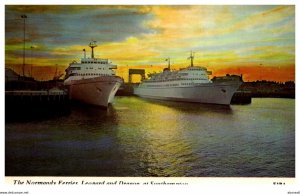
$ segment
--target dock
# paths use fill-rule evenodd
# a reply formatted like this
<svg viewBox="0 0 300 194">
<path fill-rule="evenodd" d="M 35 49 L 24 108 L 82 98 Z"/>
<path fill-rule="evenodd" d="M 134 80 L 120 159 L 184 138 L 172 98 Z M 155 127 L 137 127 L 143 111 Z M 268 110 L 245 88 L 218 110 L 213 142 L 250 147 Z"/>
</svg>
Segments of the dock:
<svg viewBox="0 0 300 194">
<path fill-rule="evenodd" d="M 24 101 L 31 102 L 29 101 L 52 102 L 58 102 L 67 100 L 68 95 L 66 91 L 62 90 L 54 90 L 40 91 L 20 90 L 18 91 L 5 91 L 5 96 L 7 100 L 13 100 Z"/>
<path fill-rule="evenodd" d="M 134 96 L 134 87 L 137 87 L 138 85 L 139 84 L 129 83 L 123 83 L 119 89 L 116 94 L 116 96 Z"/>
<path fill-rule="evenodd" d="M 239 105 L 246 104 L 251 104 L 252 100 L 252 93 L 249 91 L 236 91 L 233 96 L 231 100 L 230 104 L 241 104 Z"/>
<path fill-rule="evenodd" d="M 38 119 L 40 117 L 51 116 L 68 112 L 69 108 L 69 101 L 68 94 L 65 90 L 55 89 L 49 90 L 41 90 L 35 91 L 25 90 L 5 91 L 5 116 L 6 121 L 15 120 L 20 120 L 28 118 L 34 118 Z"/>
</svg>

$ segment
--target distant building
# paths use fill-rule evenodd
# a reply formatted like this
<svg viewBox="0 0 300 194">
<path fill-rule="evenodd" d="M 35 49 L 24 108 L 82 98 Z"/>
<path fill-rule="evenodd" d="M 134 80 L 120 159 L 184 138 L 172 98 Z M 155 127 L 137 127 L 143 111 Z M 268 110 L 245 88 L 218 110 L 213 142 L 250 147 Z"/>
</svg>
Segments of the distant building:
<svg viewBox="0 0 300 194">
<path fill-rule="evenodd" d="M 10 81 L 18 81 L 20 79 L 20 75 L 16 73 L 16 72 L 9 68 L 5 68 L 5 82 Z"/>
<path fill-rule="evenodd" d="M 33 90 L 37 88 L 37 82 L 31 77 L 21 76 L 11 69 L 9 68 L 5 68 L 5 91 L 16 90 Z"/>
</svg>

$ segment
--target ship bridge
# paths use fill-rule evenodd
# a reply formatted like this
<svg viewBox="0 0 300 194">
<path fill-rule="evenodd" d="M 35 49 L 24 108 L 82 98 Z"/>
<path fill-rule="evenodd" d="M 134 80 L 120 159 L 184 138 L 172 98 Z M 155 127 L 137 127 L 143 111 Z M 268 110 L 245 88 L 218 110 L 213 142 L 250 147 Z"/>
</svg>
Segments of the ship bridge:
<svg viewBox="0 0 300 194">
<path fill-rule="evenodd" d="M 86 64 L 96 63 L 97 64 L 107 64 L 111 63 L 108 59 L 104 59 L 90 58 L 82 58 L 81 61 L 81 63 Z"/>
</svg>

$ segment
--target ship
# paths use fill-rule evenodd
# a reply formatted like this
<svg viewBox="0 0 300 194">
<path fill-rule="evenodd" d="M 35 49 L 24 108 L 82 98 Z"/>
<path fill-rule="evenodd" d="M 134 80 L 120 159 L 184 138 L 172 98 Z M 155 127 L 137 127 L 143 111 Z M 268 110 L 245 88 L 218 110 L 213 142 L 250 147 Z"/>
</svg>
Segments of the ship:
<svg viewBox="0 0 300 194">
<path fill-rule="evenodd" d="M 231 100 L 233 95 L 238 89 L 243 82 L 242 80 L 242 76 L 236 75 L 228 75 L 216 78 L 210 80 L 209 77 L 212 73 L 211 71 L 208 71 L 206 67 L 194 66 L 193 62 L 194 58 L 194 53 L 192 52 L 188 59 L 191 61 L 191 65 L 185 68 L 181 68 L 180 70 L 170 70 L 170 58 L 166 59 L 168 62 L 168 67 L 163 70 L 163 72 L 150 75 L 150 78 L 143 80 L 134 90 L 134 94 L 140 97 L 145 98 L 162 100 L 175 101 L 187 102 L 204 103 L 213 104 L 230 105 Z"/>
<path fill-rule="evenodd" d="M 98 106 L 102 107 L 106 107 L 113 102 L 114 97 L 117 91 L 123 82 L 123 79 L 115 74 L 114 69 L 117 69 L 117 65 L 113 64 L 109 59 L 94 58 L 94 48 L 97 47 L 96 41 L 92 41 L 89 45 L 91 49 L 91 58 L 86 57 L 86 50 L 83 48 L 84 56 L 81 60 L 81 62 L 77 62 L 75 61 L 71 62 L 66 70 L 66 74 L 64 84 L 68 88 L 69 96 L 70 100 L 75 100 L 84 103 Z"/>
</svg>

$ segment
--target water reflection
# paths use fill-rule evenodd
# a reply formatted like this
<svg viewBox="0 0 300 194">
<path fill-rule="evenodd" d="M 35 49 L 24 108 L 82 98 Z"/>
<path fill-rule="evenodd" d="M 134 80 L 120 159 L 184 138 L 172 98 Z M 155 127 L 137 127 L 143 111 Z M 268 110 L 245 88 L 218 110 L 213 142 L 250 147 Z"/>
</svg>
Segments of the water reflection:
<svg viewBox="0 0 300 194">
<path fill-rule="evenodd" d="M 21 102 L 12 102 L 6 101 L 5 104 L 5 122 L 8 123 L 14 123 L 19 122 L 24 123 L 28 122 L 35 121 L 49 120 L 59 118 L 63 116 L 68 116 L 70 113 L 70 108 L 69 103 L 51 103 L 53 102 L 45 103 L 35 103 Z"/>
<path fill-rule="evenodd" d="M 133 158 L 140 163 L 131 171 L 142 176 L 186 176 L 190 172 L 192 167 L 184 164 L 198 160 L 198 156 L 194 152 L 196 144 L 191 139 L 189 133 L 196 130 L 205 130 L 207 123 L 201 124 L 202 120 L 207 118 L 213 113 L 231 113 L 230 107 L 218 106 L 195 106 L 195 104 L 187 103 L 153 102 L 151 103 L 137 98 L 118 100 L 117 106 L 123 107 L 122 110 L 127 110 L 130 116 L 131 124 L 127 126 L 126 130 L 119 130 L 118 135 L 120 146 L 124 149 L 125 155 L 131 162 Z M 139 106 L 131 107 L 131 109 L 125 109 L 127 103 L 139 104 Z M 123 129 L 127 122 L 127 119 L 119 121 Z M 127 166 L 133 166 L 129 164 Z M 135 121 L 133 126 L 133 121 Z"/>
<path fill-rule="evenodd" d="M 104 122 L 109 121 L 117 121 L 116 116 L 117 118 L 117 114 L 115 109 L 113 105 L 109 104 L 110 105 L 106 108 L 108 109 L 104 108 L 95 106 L 91 106 L 80 104 L 72 104 L 71 111 L 71 116 L 76 118 L 79 120 L 87 120 L 96 122 L 100 121 Z"/>
<path fill-rule="evenodd" d="M 69 114 L 57 118 L 38 121 L 30 121 L 26 123 L 8 123 L 5 127 L 5 159 L 6 163 L 5 170 L 6 176 L 158 176 L 162 177 L 171 176 L 175 177 L 190 176 L 294 176 L 295 135 L 294 116 L 294 101 L 287 101 L 283 99 L 261 99 L 253 100 L 251 106 L 235 106 L 229 107 L 210 105 L 157 101 L 152 102 L 134 97 L 117 97 L 113 105 L 104 110 L 97 107 L 72 105 Z"/>
<path fill-rule="evenodd" d="M 25 124 L 14 123 L 6 126 L 6 176 L 76 176 L 112 175 L 113 171 L 118 169 L 119 162 L 122 158 L 121 153 L 115 141 L 115 137 L 118 129 L 117 115 L 113 106 L 109 106 L 107 110 L 91 106 L 83 106 L 78 104 L 71 106 L 70 114 L 53 119 L 41 120 L 37 122 L 29 122 Z"/>
<path fill-rule="evenodd" d="M 187 102 L 182 102 L 166 101 L 151 99 L 140 99 L 143 101 L 147 103 L 156 104 L 163 106 L 169 107 L 177 110 L 183 112 L 192 113 L 211 112 L 215 112 L 228 114 L 232 114 L 232 110 L 230 106 L 226 105 L 210 104 L 206 104 Z"/>
</svg>

